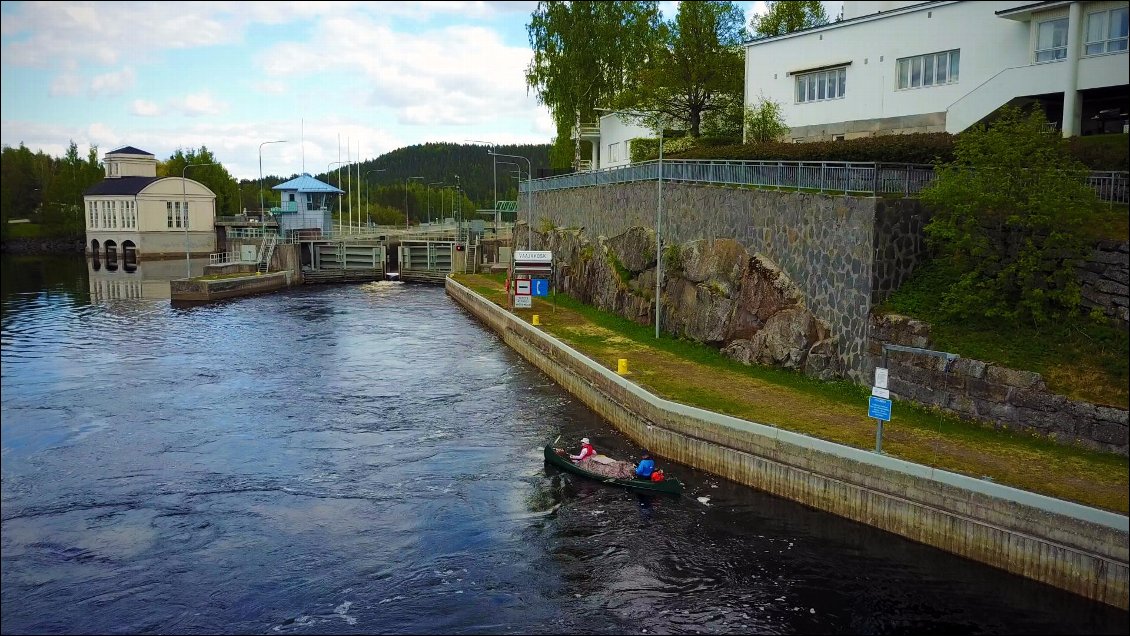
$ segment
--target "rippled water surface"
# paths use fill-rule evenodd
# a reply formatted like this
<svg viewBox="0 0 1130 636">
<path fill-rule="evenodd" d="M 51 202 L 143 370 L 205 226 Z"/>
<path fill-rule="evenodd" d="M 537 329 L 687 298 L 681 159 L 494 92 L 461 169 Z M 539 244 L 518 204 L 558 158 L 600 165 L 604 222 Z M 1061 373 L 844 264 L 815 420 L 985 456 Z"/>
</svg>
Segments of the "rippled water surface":
<svg viewBox="0 0 1130 636">
<path fill-rule="evenodd" d="M 587 434 L 603 452 L 627 457 L 641 450 L 506 347 L 435 287 L 388 283 L 305 287 L 282 293 L 179 309 L 162 299 L 103 300 L 90 292 L 93 273 L 80 257 L 4 258 L 2 336 L 2 632 L 201 633 L 725 633 L 951 633 L 1127 633 L 1126 613 L 682 467 L 660 463 L 689 486 L 681 498 L 648 498 L 560 474 L 544 465 L 540 448 L 560 435 L 564 444 Z"/>
</svg>

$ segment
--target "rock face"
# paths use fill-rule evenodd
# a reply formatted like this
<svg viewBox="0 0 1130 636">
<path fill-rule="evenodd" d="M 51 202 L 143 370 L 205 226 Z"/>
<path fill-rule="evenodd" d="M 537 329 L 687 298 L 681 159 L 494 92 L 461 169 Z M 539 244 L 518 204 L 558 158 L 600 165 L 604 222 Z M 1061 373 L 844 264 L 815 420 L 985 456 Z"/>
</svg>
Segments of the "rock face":
<svg viewBox="0 0 1130 636">
<path fill-rule="evenodd" d="M 709 241 L 703 240 L 664 247 L 661 325 L 666 333 L 719 347 L 723 354 L 747 364 L 764 364 L 796 370 L 824 379 L 841 378 L 845 373 L 828 327 L 804 305 L 802 291 L 773 263 L 762 255 L 750 254 L 739 242 L 727 238 Z M 591 238 L 578 229 L 557 229 L 535 235 L 535 244 L 553 251 L 558 264 L 556 286 L 585 302 L 643 324 L 653 323 L 656 273 L 655 234 L 650 228 L 634 227 L 612 238 Z"/>
</svg>

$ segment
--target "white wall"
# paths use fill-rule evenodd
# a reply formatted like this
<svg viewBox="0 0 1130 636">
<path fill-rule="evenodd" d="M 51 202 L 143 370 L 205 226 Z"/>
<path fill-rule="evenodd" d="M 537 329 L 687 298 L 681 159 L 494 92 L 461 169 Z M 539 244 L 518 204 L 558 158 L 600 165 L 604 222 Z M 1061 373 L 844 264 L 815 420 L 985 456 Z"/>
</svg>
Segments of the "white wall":
<svg viewBox="0 0 1130 636">
<path fill-rule="evenodd" d="M 647 127 L 636 124 L 631 121 L 625 122 L 616 114 L 609 114 L 601 117 L 599 121 L 600 133 L 600 165 L 600 169 L 624 166 L 631 164 L 630 151 L 630 140 L 637 138 L 650 138 L 658 136 Z M 617 158 L 613 159 L 612 152 L 618 152 Z M 610 145 L 616 145 L 616 149 L 610 149 Z"/>
</svg>

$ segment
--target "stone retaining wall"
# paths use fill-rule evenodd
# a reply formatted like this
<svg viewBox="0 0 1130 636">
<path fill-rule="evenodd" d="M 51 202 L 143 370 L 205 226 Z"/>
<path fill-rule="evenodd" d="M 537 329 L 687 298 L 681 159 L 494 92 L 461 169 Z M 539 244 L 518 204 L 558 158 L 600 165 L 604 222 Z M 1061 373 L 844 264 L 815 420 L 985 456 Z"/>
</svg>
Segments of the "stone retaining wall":
<svg viewBox="0 0 1130 636">
<path fill-rule="evenodd" d="M 1130 244 L 1124 242 L 1102 241 L 1096 247 L 1089 258 L 1080 268 L 1083 303 L 1084 307 L 1099 309 L 1104 315 L 1119 321 L 1123 327 L 1130 325 L 1130 259 Z"/>
<path fill-rule="evenodd" d="M 666 458 L 747 485 L 1124 609 L 1128 608 L 1130 525 L 1123 516 L 856 449 L 664 400 L 645 391 L 449 278 L 445 286 L 448 294 L 501 337 L 509 346 L 637 443 Z"/>
<path fill-rule="evenodd" d="M 889 387 L 893 397 L 935 406 L 963 417 L 984 421 L 992 424 L 1046 435 L 1062 442 L 1075 443 L 1094 449 L 1128 455 L 1128 410 L 1073 400 L 1048 391 L 1040 374 L 1017 370 L 973 359 L 959 358 L 947 367 L 944 360 L 926 355 L 892 351 L 888 353 Z M 931 349 L 928 324 L 902 316 L 874 316 L 872 322 L 870 351 L 877 361 L 881 360 L 883 343 Z"/>
</svg>

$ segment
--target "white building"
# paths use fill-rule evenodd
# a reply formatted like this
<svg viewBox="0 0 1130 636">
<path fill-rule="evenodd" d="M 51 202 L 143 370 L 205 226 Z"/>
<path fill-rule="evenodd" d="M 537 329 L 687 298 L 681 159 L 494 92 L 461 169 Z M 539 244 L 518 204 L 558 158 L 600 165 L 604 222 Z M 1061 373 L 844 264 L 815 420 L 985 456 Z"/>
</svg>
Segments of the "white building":
<svg viewBox="0 0 1130 636">
<path fill-rule="evenodd" d="M 209 188 L 194 180 L 177 177 L 156 177 L 157 162 L 153 154 L 127 146 L 109 152 L 104 156 L 105 178 L 84 192 L 85 229 L 87 252 L 100 260 L 105 259 L 108 267 L 115 267 L 120 255 L 128 262 L 142 257 L 159 258 L 167 256 L 203 255 L 215 252 L 216 238 L 214 226 L 216 196 Z"/>
<path fill-rule="evenodd" d="M 625 166 L 631 164 L 631 141 L 638 138 L 653 138 L 657 135 L 648 128 L 635 122 L 634 118 L 623 116 L 617 113 L 609 113 L 600 117 L 597 123 L 584 125 L 573 131 L 574 141 L 579 135 L 582 141 L 588 141 L 592 143 L 591 160 L 582 160 L 581 166 L 574 166 L 579 171 L 604 169 Z"/>
<path fill-rule="evenodd" d="M 844 2 L 843 21 L 746 43 L 745 104 L 754 106 L 761 96 L 779 103 L 795 141 L 841 139 L 901 132 L 960 132 L 1007 104 L 1042 104 L 1048 118 L 1067 136 L 1126 131 L 1130 80 L 1127 53 L 1128 2 L 954 2 Z"/>
</svg>

